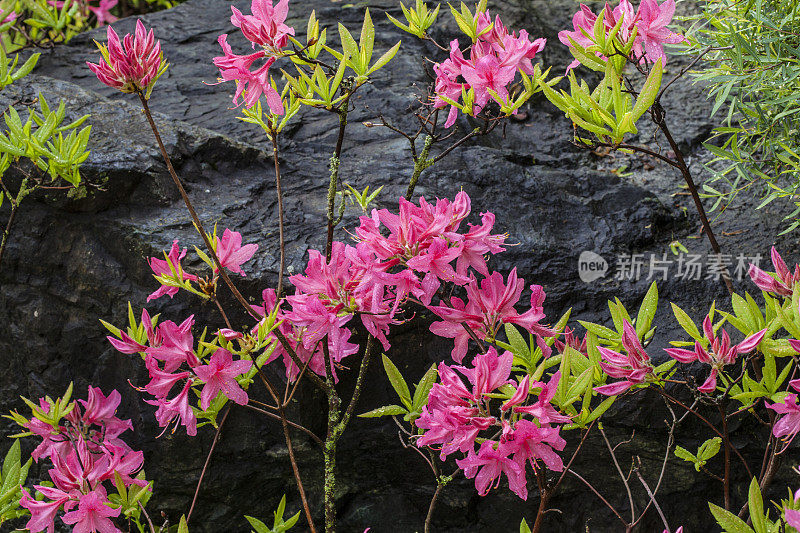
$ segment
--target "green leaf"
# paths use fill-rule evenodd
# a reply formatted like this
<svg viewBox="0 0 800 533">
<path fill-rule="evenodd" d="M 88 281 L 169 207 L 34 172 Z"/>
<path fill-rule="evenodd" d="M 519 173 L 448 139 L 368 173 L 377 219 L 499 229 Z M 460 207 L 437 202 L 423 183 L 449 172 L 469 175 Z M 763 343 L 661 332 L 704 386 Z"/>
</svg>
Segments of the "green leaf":
<svg viewBox="0 0 800 533">
<path fill-rule="evenodd" d="M 722 439 L 719 437 L 715 437 L 705 441 L 698 449 L 697 457 L 702 461 L 707 461 L 715 456 L 719 452 Z"/>
<path fill-rule="evenodd" d="M 182 515 L 179 524 L 178 529 L 178 533 L 189 533 L 188 525 L 186 519 L 185 515 Z"/>
<path fill-rule="evenodd" d="M 674 303 L 671 303 L 673 312 L 678 322 L 681 326 L 693 339 L 698 340 L 703 337 L 700 333 L 697 327 L 690 317 L 678 306 Z"/>
<path fill-rule="evenodd" d="M 635 327 L 636 333 L 641 340 L 649 330 L 656 312 L 658 300 L 658 292 L 655 280 L 648 290 L 642 302 L 637 315 Z"/>
<path fill-rule="evenodd" d="M 634 123 L 649 109 L 654 102 L 660 88 L 663 71 L 663 61 L 660 57 L 651 70 L 639 95 L 633 108 L 630 113 L 631 122 Z"/>
<path fill-rule="evenodd" d="M 756 533 L 768 533 L 765 514 L 764 516 L 763 500 L 760 488 L 757 479 L 753 478 L 749 487 L 748 498 L 748 505 L 751 522 Z"/>
<path fill-rule="evenodd" d="M 734 514 L 712 503 L 709 503 L 710 510 L 717 522 L 723 529 L 725 533 L 755 533 L 745 522 Z"/>
<path fill-rule="evenodd" d="M 676 447 L 673 453 L 677 457 L 691 463 L 696 464 L 699 462 L 697 457 L 693 454 L 684 448 L 680 446 L 676 446 Z"/>
<path fill-rule="evenodd" d="M 400 47 L 401 43 L 399 40 L 395 45 L 382 55 L 369 69 L 365 75 L 369 75 L 378 70 L 387 64 L 396 54 Z"/>
<path fill-rule="evenodd" d="M 412 407 L 410 391 L 405 381 L 400 372 L 397 368 L 385 354 L 382 354 L 383 365 L 392 386 L 400 398 L 402 403 L 410 410 Z"/>
<path fill-rule="evenodd" d="M 386 406 L 383 406 L 357 416 L 364 418 L 371 418 L 387 416 L 399 415 L 409 413 L 408 409 L 398 405 L 390 405 Z"/>
<path fill-rule="evenodd" d="M 426 403 L 427 405 L 428 396 L 438 376 L 436 365 L 432 364 L 428 371 L 425 373 L 416 386 L 412 403 L 412 409 L 416 411 L 420 410 Z"/>
<path fill-rule="evenodd" d="M 245 515 L 245 519 L 249 522 L 251 526 L 255 531 L 257 533 L 272 533 L 272 530 L 265 524 L 261 521 L 253 517 Z"/>
</svg>

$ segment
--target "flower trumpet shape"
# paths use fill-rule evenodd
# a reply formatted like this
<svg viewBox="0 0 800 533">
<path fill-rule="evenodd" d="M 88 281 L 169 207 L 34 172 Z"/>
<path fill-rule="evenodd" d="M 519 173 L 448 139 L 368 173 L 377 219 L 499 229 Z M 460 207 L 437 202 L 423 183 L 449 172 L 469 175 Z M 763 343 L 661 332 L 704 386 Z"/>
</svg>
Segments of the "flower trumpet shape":
<svg viewBox="0 0 800 533">
<path fill-rule="evenodd" d="M 748 353 L 755 349 L 766 333 L 766 329 L 749 336 L 737 345 L 732 346 L 729 335 L 723 330 L 721 336 L 716 336 L 710 316 L 704 318 L 703 327 L 705 337 L 708 342 L 708 350 L 699 342 L 695 342 L 694 351 L 680 348 L 670 348 L 665 350 L 671 357 L 682 363 L 690 363 L 696 361 L 712 365 L 711 373 L 705 382 L 697 390 L 701 392 L 710 393 L 716 389 L 717 377 L 720 369 L 726 365 L 734 363 L 738 355 Z"/>
</svg>

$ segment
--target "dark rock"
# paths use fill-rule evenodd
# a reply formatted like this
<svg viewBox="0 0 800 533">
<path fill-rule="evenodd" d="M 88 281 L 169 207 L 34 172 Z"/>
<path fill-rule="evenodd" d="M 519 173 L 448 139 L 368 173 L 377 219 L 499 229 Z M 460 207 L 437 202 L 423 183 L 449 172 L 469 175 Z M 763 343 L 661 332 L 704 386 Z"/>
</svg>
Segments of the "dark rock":
<svg viewBox="0 0 800 533">
<path fill-rule="evenodd" d="M 195 440 L 179 435 L 158 438 L 151 410 L 126 384 L 144 382 L 143 364 L 110 349 L 99 318 L 121 325 L 126 319 L 128 299 L 137 311 L 156 286 L 145 260 L 179 239 L 184 246 L 200 245 L 186 210 L 175 191 L 135 98 L 104 88 L 82 64 L 98 57 L 91 39 L 103 39 L 102 29 L 83 35 L 43 56 L 36 74 L 0 94 L 0 106 L 41 91 L 52 101 L 62 97 L 73 115 L 92 113 L 92 154 L 82 170 L 87 180 L 103 188 L 89 188 L 87 198 L 67 202 L 55 195 L 41 195 L 23 203 L 0 275 L 0 412 L 20 407 L 19 396 L 58 395 L 72 379 L 80 392 L 90 384 L 126 391 L 121 411 L 138 429 L 130 444 L 145 451 L 148 476 L 157 480 L 152 509 L 164 510 L 174 522 L 188 508 L 213 431 L 206 427 Z M 498 228 L 519 244 L 493 259 L 493 268 L 505 272 L 515 265 L 526 280 L 546 287 L 548 317 L 557 317 L 572 306 L 574 318 L 608 322 L 607 299 L 616 295 L 634 310 L 649 285 L 645 275 L 635 283 L 609 275 L 593 283 L 581 282 L 576 267 L 579 253 L 589 249 L 612 261 L 617 254 L 663 254 L 672 240 L 679 239 L 695 253 L 708 253 L 706 242 L 697 238 L 698 220 L 681 209 L 690 205 L 684 197 L 672 198 L 681 178 L 662 164 L 647 172 L 641 157 L 587 155 L 570 145 L 571 124 L 541 97 L 527 108 L 528 119 L 461 147 L 424 174 L 416 193 L 429 197 L 451 197 L 462 188 L 471 195 L 474 211 L 495 211 Z M 216 85 L 211 58 L 219 53 L 216 35 L 229 31 L 234 48 L 244 49 L 243 39 L 228 22 L 229 2 L 192 0 L 175 9 L 145 17 L 161 39 L 171 67 L 153 92 L 152 106 L 168 150 L 205 225 L 234 228 L 260 247 L 240 285 L 247 297 L 257 298 L 263 288 L 275 283 L 278 260 L 276 203 L 271 158 L 263 132 L 237 119 L 231 104 L 232 85 Z M 386 184 L 378 204 L 391 208 L 405 189 L 412 169 L 406 143 L 383 128 L 363 128 L 358 122 L 375 121 L 381 113 L 404 128 L 414 124 L 404 112 L 420 98 L 427 79 L 420 55 L 436 51 L 393 28 L 382 12 L 399 13 L 395 0 L 369 3 L 377 26 L 376 50 L 384 50 L 402 38 L 402 51 L 356 99 L 342 158 L 342 180 L 358 188 Z M 417 453 L 402 448 L 392 423 L 356 419 L 339 446 L 341 531 L 420 531 L 436 482 Z M 243 513 L 267 519 L 284 492 L 292 514 L 300 508 L 279 427 L 236 408 L 225 430 L 193 518 L 192 531 L 246 531 Z M 281 145 L 289 265 L 297 272 L 303 268 L 308 248 L 322 246 L 328 161 L 336 135 L 337 117 L 319 110 L 302 110 Z M 432 522 L 436 531 L 510 531 L 535 515 L 536 491 L 525 504 L 503 489 L 478 498 L 471 481 L 459 478 L 444 490 Z M 642 458 L 647 479 L 655 480 L 663 452 L 665 411 L 657 399 L 641 394 L 617 407 L 606 428 L 616 443 L 636 432 L 636 440 L 619 450 L 626 463 L 633 452 Z M 513 27 L 524 27 L 550 40 L 542 58 L 559 72 L 569 60 L 555 33 L 568 24 L 575 2 L 501 1 L 498 9 Z M 693 530 L 710 524 L 705 502 L 720 491 L 673 459 L 659 499 L 668 516 Z M 563 512 L 548 514 L 547 531 L 619 531 L 615 517 L 571 476 L 552 505 Z M 431 364 L 449 356 L 450 344 L 427 334 L 427 316 L 397 329 L 389 355 L 414 383 Z M 698 172 L 704 155 L 698 144 L 712 127 L 700 90 L 680 81 L 666 103 L 676 139 L 690 149 Z M 722 228 L 748 231 L 722 240 L 727 253 L 766 254 L 778 224 L 769 212 L 755 214 L 746 206 L 725 212 Z M 624 509 L 626 498 L 601 440 L 594 437 L 574 467 Z M 723 285 L 706 280 L 691 282 L 672 278 L 658 285 L 663 301 L 672 300 L 699 318 L 713 299 L 725 296 Z M 361 7 L 311 0 L 293 3 L 291 23 L 303 29 L 302 17 L 314 8 L 335 41 L 335 21 L 357 28 L 363 13 Z M 298 434 L 296 444 L 314 513 L 321 517 L 321 456 L 313 442 Z M 195 312 L 199 325 L 220 326 L 214 310 L 182 295 L 154 302 L 147 308 L 175 321 Z M 317 433 L 325 432 L 324 401 L 308 386 L 291 414 Z M 392 402 L 393 394 L 379 364 L 370 369 L 359 412 Z M 679 333 L 667 305 L 661 305 L 654 354 Z M 436 38 L 447 42 L 455 32 L 444 5 Z M 640 530 L 661 530 L 656 514 L 650 513 Z M 350 209 L 342 227 L 352 227 L 359 214 Z M 133 29 L 132 19 L 114 25 L 123 32 Z M 247 324 L 246 316 L 233 314 L 236 325 Z M 637 503 L 646 504 L 646 495 L 637 487 Z M 6 422 L 0 422 L 3 435 L 14 431 Z M 349 375 L 341 386 L 353 386 Z"/>
</svg>

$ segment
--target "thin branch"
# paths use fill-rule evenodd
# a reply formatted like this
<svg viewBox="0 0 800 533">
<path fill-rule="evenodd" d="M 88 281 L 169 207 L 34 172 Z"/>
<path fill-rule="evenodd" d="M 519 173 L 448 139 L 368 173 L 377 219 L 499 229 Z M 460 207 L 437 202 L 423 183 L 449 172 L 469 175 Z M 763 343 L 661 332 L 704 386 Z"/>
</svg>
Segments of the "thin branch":
<svg viewBox="0 0 800 533">
<path fill-rule="evenodd" d="M 305 433 L 311 437 L 318 445 L 323 446 L 323 442 L 318 436 L 308 429 L 303 426 L 289 420 L 286 420 L 288 425 Z M 248 403 L 243 406 L 260 413 L 272 419 L 281 420 L 280 416 L 260 408 L 254 406 Z"/>
<path fill-rule="evenodd" d="M 598 430 L 599 430 L 603 439 L 604 440 L 612 458 L 614 464 L 621 478 L 627 494 L 631 511 L 631 522 L 635 521 L 636 518 L 635 513 L 635 508 L 633 498 L 628 481 L 621 468 L 616 457 L 614 448 L 611 445 L 602 426 L 598 426 Z"/>
<path fill-rule="evenodd" d="M 628 524 L 620 514 L 588 481 L 572 469 L 566 470 L 576 477 L 581 481 L 603 502 L 615 515 L 622 523 L 627 528 Z"/>
<path fill-rule="evenodd" d="M 199 495 L 201 486 L 208 468 L 212 456 L 216 446 L 220 438 L 223 427 L 231 410 L 230 405 L 224 413 L 219 425 L 217 428 L 213 438 L 212 443 L 203 466 L 200 476 L 197 483 L 196 488 L 190 508 L 186 516 L 186 522 L 188 523 L 191 517 Z"/>
</svg>

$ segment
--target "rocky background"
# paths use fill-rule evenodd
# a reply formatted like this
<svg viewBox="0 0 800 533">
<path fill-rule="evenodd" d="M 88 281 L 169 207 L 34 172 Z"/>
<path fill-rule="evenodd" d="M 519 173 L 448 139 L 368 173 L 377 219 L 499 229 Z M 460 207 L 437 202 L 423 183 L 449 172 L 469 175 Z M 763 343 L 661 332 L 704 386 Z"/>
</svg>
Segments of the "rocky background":
<svg viewBox="0 0 800 533">
<path fill-rule="evenodd" d="M 158 481 L 150 508 L 176 521 L 188 508 L 213 432 L 205 427 L 197 438 L 158 434 L 152 411 L 126 383 L 143 384 L 146 378 L 142 363 L 112 350 L 99 319 L 124 324 L 128 299 L 138 312 L 156 286 L 146 261 L 179 238 L 183 247 L 201 244 L 164 166 L 137 102 L 100 84 L 83 64 L 99 57 L 91 39 L 105 39 L 104 31 L 97 29 L 43 55 L 35 74 L 0 94 L 0 107 L 43 92 L 51 102 L 63 98 L 73 115 L 92 114 L 92 155 L 81 170 L 88 181 L 103 185 L 80 200 L 65 200 L 62 194 L 43 194 L 22 204 L 0 276 L 0 412 L 22 407 L 19 396 L 57 395 L 73 380 L 79 395 L 90 384 L 123 390 L 122 416 L 132 418 L 137 431 L 129 444 L 145 451 L 147 476 Z M 495 211 L 498 228 L 519 244 L 493 259 L 492 268 L 505 272 L 515 265 L 528 283 L 542 284 L 547 292 L 545 311 L 554 320 L 570 307 L 574 318 L 608 322 L 606 300 L 615 296 L 635 310 L 648 286 L 646 266 L 639 281 L 615 279 L 614 266 L 618 255 L 669 253 L 668 243 L 679 239 L 693 254 L 709 252 L 678 175 L 669 167 L 640 157 L 592 155 L 571 146 L 572 124 L 539 96 L 525 109 L 528 117 L 458 149 L 423 175 L 416 192 L 427 197 L 451 197 L 461 188 L 471 195 L 474 211 Z M 211 58 L 219 53 L 216 36 L 228 32 L 234 49 L 244 50 L 244 40 L 229 23 L 230 2 L 218 0 L 191 0 L 175 9 L 143 17 L 161 40 L 171 67 L 156 86 L 151 102 L 168 149 L 205 224 L 232 228 L 261 247 L 238 284 L 252 299 L 277 280 L 277 210 L 271 156 L 263 131 L 238 120 L 231 104 L 233 85 L 217 85 Z M 402 16 L 396 0 L 348 3 L 325 0 L 293 0 L 288 21 L 301 33 L 312 8 L 336 42 L 335 22 L 357 29 L 368 5 L 377 26 L 376 52 L 403 40 L 400 52 L 356 98 L 342 157 L 342 180 L 356 187 L 386 185 L 377 202 L 391 208 L 405 190 L 412 168 L 406 141 L 386 129 L 361 126 L 382 114 L 404 128 L 413 125 L 406 111 L 424 95 L 427 79 L 423 54 L 438 58 L 437 50 L 394 28 L 382 13 Z M 338 448 L 340 531 L 420 532 L 436 481 L 418 454 L 402 448 L 392 421 L 355 419 Z M 291 513 L 300 508 L 279 426 L 244 409 L 233 409 L 214 457 L 191 524 L 193 532 L 248 531 L 243 513 L 269 520 L 280 498 L 287 493 Z M 307 248 L 323 246 L 328 162 L 336 135 L 337 117 L 314 110 L 303 110 L 281 141 L 289 265 L 297 272 L 304 267 Z M 534 490 L 527 503 L 502 488 L 481 499 L 463 476 L 445 488 L 433 518 L 433 531 L 515 531 L 522 517 L 534 517 L 538 500 Z M 664 451 L 666 411 L 658 397 L 642 394 L 620 403 L 605 421 L 613 442 L 635 439 L 617 450 L 624 469 L 637 453 L 644 476 L 654 484 Z M 721 499 L 719 487 L 673 457 L 658 499 L 672 526 L 696 532 L 711 525 L 706 502 Z M 560 73 L 569 60 L 555 34 L 567 26 L 577 4 L 571 0 L 501 0 L 490 2 L 508 25 L 549 39 L 540 59 Z M 767 256 L 781 218 L 746 201 L 727 210 L 714 224 L 725 253 Z M 706 155 L 700 146 L 713 126 L 702 88 L 679 82 L 665 100 L 669 124 L 699 174 Z M 681 333 L 665 302 L 673 300 L 698 320 L 715 297 L 723 307 L 728 298 L 721 282 L 676 280 L 674 263 L 668 280 L 658 284 L 662 300 L 652 355 Z M 546 531 L 620 531 L 618 521 L 588 490 L 569 476 L 547 519 Z M 432 363 L 448 357 L 451 344 L 428 335 L 425 316 L 397 330 L 388 354 L 414 383 Z M 591 439 L 573 468 L 596 484 L 613 504 L 626 511 L 626 497 L 601 439 Z M 214 310 L 182 294 L 148 304 L 149 311 L 177 321 L 195 312 L 199 324 L 220 325 Z M 314 443 L 299 433 L 295 440 L 314 512 L 321 517 L 321 453 Z M 309 387 L 290 415 L 321 435 L 325 428 L 324 401 Z M 358 412 L 395 401 L 382 367 L 374 364 Z M 585 249 L 602 255 L 612 266 L 605 277 L 588 284 L 578 279 L 577 258 Z M 677 443 L 692 450 L 709 435 L 687 423 Z M 751 443 L 759 428 L 738 427 L 733 441 L 747 453 L 759 453 Z M 446 42 L 457 32 L 444 4 L 435 37 Z M 639 531 L 662 531 L 656 512 L 649 512 Z M 788 261 L 794 259 L 794 236 L 777 241 Z M 660 143 L 646 126 L 639 142 Z M 351 227 L 359 213 L 350 209 L 341 228 Z M 776 481 L 778 498 L 795 479 Z M 133 20 L 116 23 L 117 31 L 132 32 Z M 639 510 L 647 503 L 646 495 L 636 491 Z M 472 126 L 463 116 L 456 125 L 464 131 Z M 2 420 L 0 435 L 15 431 Z"/>
</svg>

